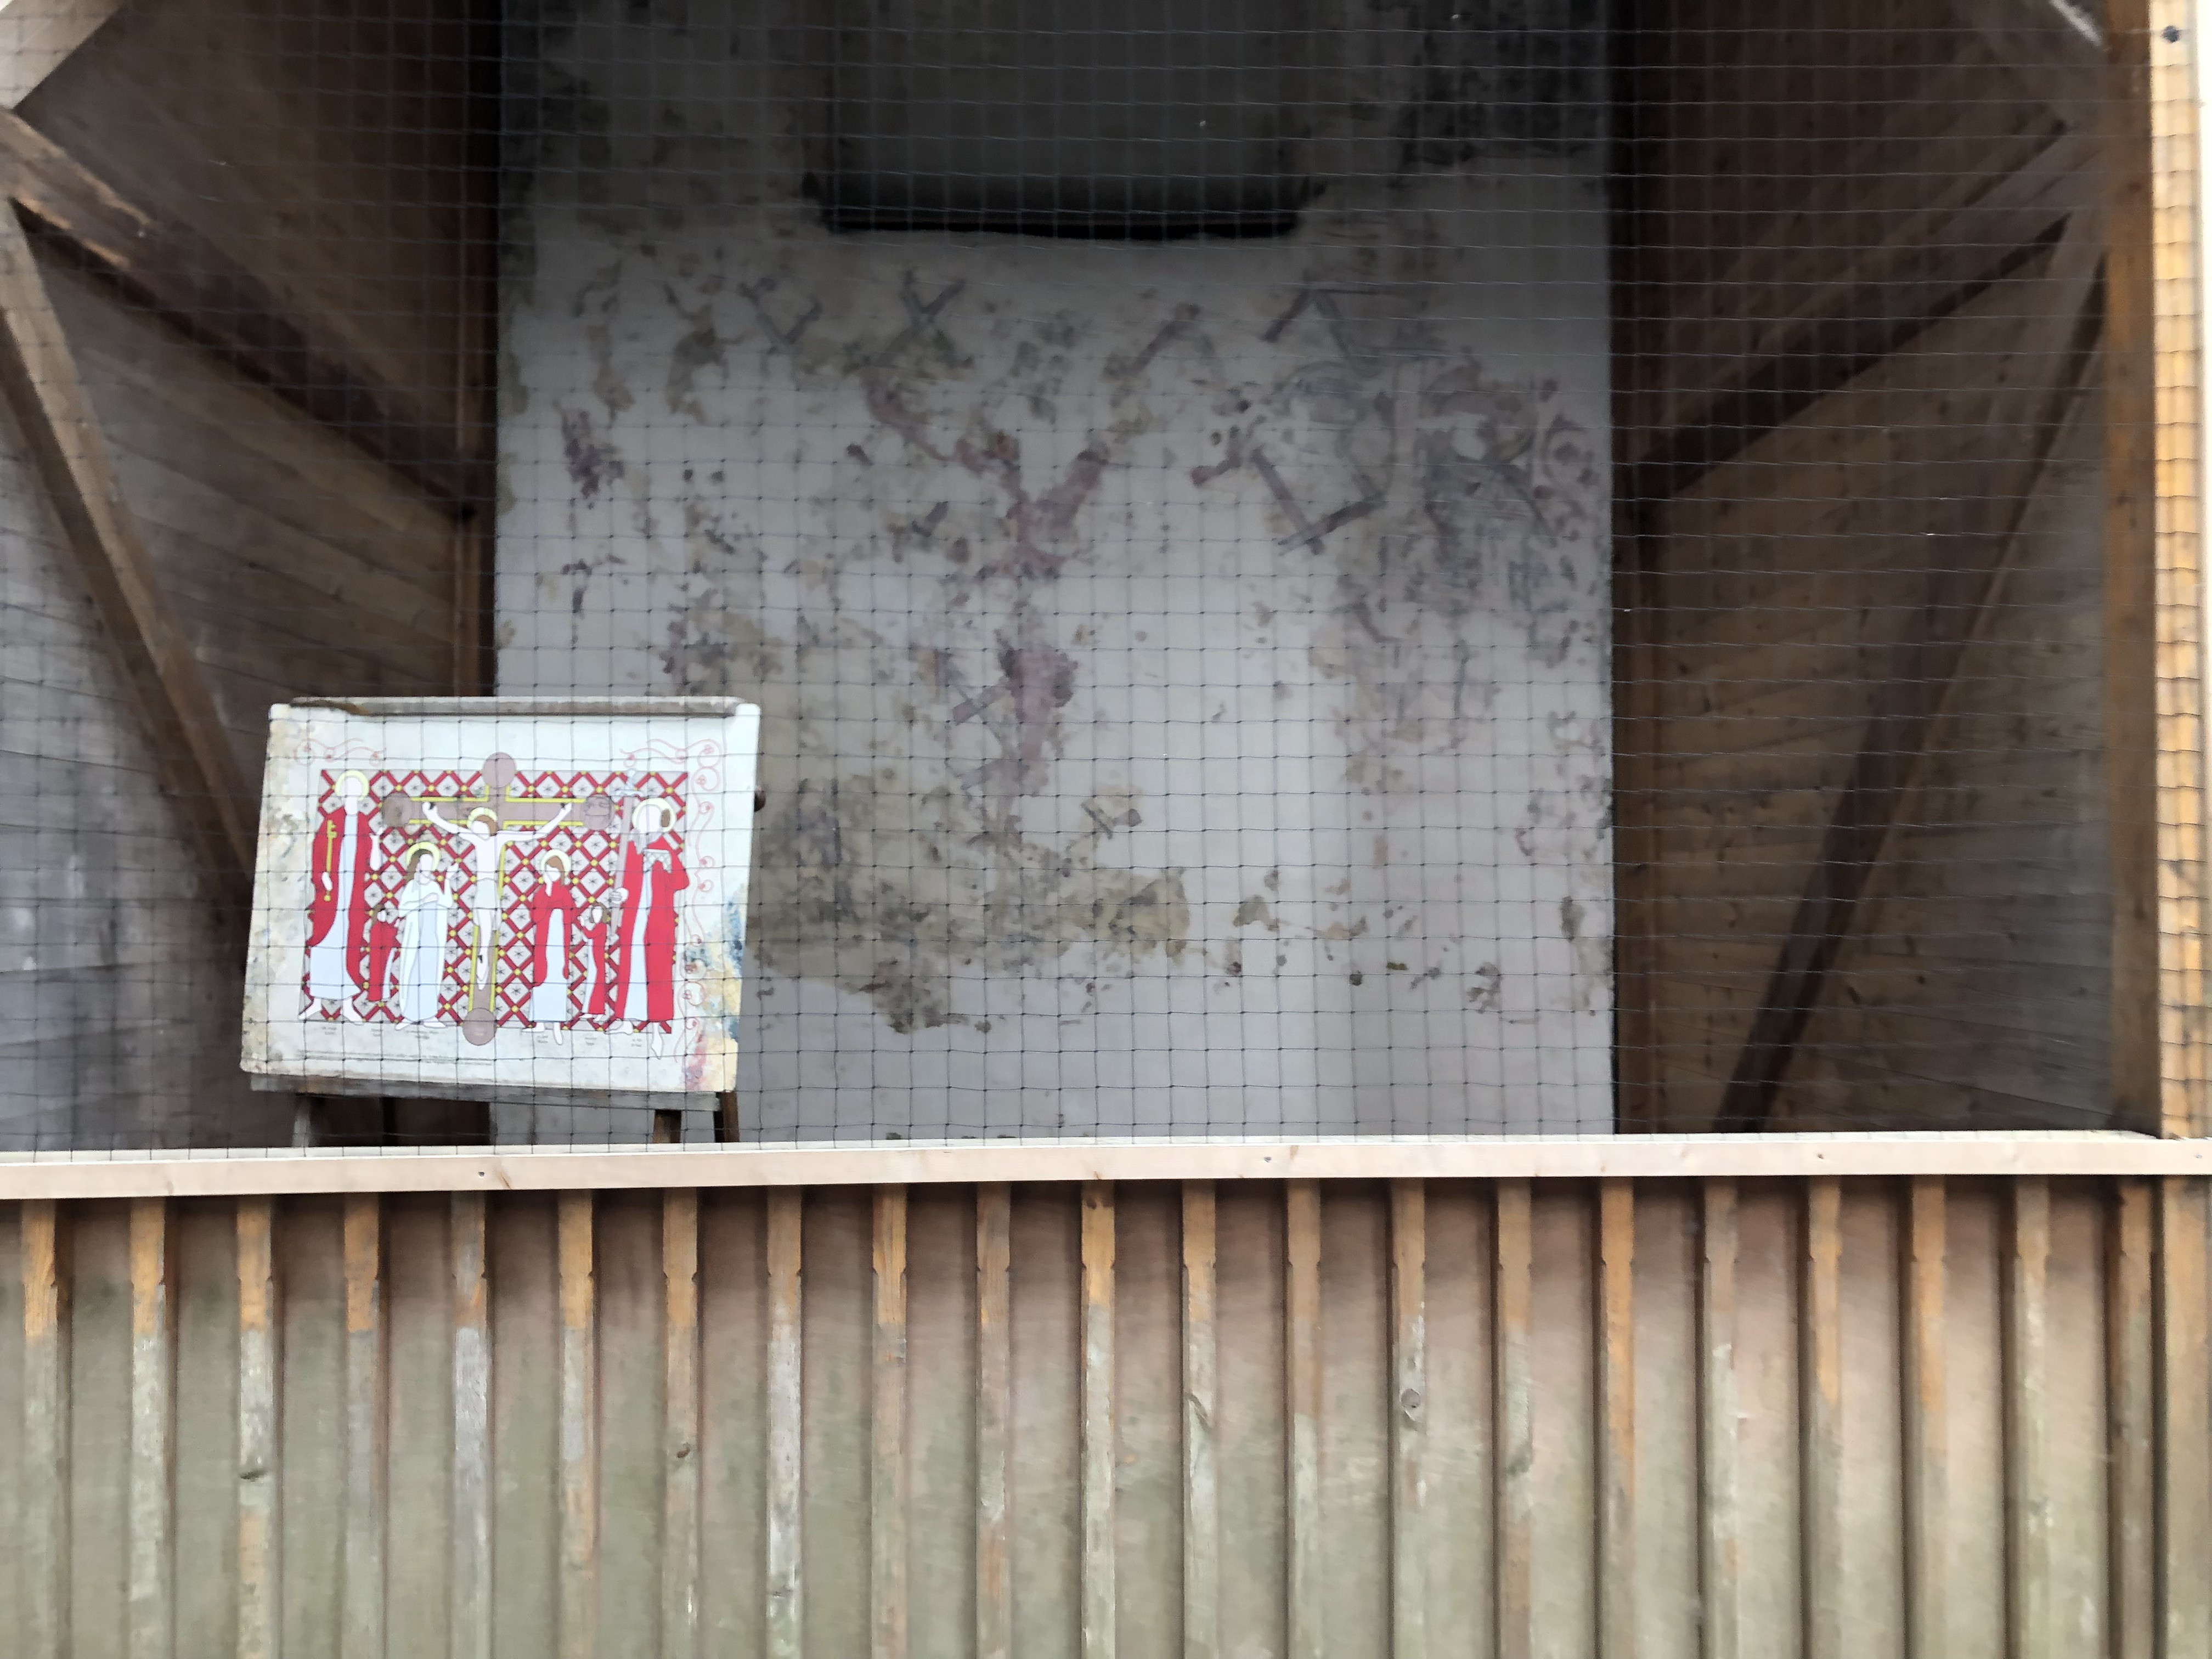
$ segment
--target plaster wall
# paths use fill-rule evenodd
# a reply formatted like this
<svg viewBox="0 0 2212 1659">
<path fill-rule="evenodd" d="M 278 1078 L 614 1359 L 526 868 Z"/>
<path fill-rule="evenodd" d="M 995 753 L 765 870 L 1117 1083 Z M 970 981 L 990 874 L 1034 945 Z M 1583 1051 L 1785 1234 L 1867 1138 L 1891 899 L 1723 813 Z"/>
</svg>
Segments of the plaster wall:
<svg viewBox="0 0 2212 1659">
<path fill-rule="evenodd" d="M 1404 116 L 1468 52 L 1405 7 L 1319 41 L 1353 91 L 1309 136 L 1328 186 L 1286 237 L 1141 243 L 824 229 L 799 185 L 807 159 L 774 17 L 658 17 L 596 3 L 538 29 L 517 108 L 505 275 L 498 589 L 501 692 L 738 694 L 763 706 L 763 780 L 738 1095 L 747 1135 L 1591 1131 L 1610 1128 L 1607 380 L 1604 198 L 1589 131 L 1464 129 L 1439 149 Z M 594 1132 L 567 1108 L 534 1115 L 540 1135 Z M 1455 98 L 1495 82 L 1462 62 Z"/>
</svg>

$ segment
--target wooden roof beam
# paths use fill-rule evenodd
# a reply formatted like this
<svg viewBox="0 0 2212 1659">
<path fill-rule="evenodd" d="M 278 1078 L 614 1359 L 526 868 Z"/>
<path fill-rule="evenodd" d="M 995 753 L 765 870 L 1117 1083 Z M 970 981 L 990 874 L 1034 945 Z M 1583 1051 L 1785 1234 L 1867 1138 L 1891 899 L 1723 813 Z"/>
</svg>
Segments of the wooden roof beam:
<svg viewBox="0 0 2212 1659">
<path fill-rule="evenodd" d="M 448 431 L 404 411 L 395 392 L 367 369 L 315 340 L 265 283 L 188 226 L 161 219 L 130 202 L 19 117 L 0 111 L 0 162 L 7 191 L 30 228 L 71 263 L 118 287 L 129 298 L 322 425 L 329 427 L 416 484 L 454 518 L 467 518 L 487 497 L 489 468 L 457 449 Z"/>
</svg>

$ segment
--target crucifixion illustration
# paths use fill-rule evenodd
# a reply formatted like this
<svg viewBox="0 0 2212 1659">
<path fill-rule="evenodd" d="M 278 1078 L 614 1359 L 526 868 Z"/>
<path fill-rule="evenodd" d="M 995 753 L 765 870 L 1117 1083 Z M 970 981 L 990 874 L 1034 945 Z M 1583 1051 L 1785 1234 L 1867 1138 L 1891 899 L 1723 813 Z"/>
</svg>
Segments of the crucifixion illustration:
<svg viewBox="0 0 2212 1659">
<path fill-rule="evenodd" d="M 616 822 L 616 801 L 601 793 L 580 801 L 524 799 L 515 785 L 516 763 L 511 756 L 498 751 L 487 757 L 477 770 L 477 787 L 455 798 L 420 799 L 395 789 L 380 804 L 383 822 L 392 829 L 426 828 L 469 855 L 470 878 L 466 901 L 471 925 L 467 1006 L 460 1023 L 465 1040 L 477 1046 L 491 1042 L 496 1025 L 496 990 L 504 868 L 509 850 L 538 838 L 572 817 L 585 829 L 605 830 Z"/>
</svg>

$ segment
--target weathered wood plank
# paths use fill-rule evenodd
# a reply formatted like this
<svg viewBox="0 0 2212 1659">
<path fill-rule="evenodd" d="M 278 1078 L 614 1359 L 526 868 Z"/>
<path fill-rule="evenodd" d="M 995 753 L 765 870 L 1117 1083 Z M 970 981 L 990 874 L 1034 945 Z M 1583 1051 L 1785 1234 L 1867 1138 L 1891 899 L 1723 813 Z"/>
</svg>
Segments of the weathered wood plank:
<svg viewBox="0 0 2212 1659">
<path fill-rule="evenodd" d="M 453 1335 L 453 1549 L 450 1593 L 452 1659 L 490 1659 L 492 1638 L 492 1353 L 489 1321 L 486 1200 L 481 1193 L 459 1193 L 451 1198 L 448 1218 Z"/>
<path fill-rule="evenodd" d="M 768 1492 L 766 1437 L 769 1304 L 764 1194 L 702 1193 L 700 1252 L 702 1428 L 700 1543 L 700 1647 L 716 1659 L 762 1659 L 766 1634 L 763 1610 L 766 1604 L 764 1529 Z"/>
<path fill-rule="evenodd" d="M 1608 1659 L 1626 1659 L 1636 1652 L 1634 1481 L 1636 1453 L 1634 1318 L 1635 1191 L 1632 1182 L 1613 1178 L 1599 1183 L 1599 1282 L 1595 1328 L 1595 1387 L 1599 1415 L 1595 1492 L 1599 1651 Z"/>
<path fill-rule="evenodd" d="M 1530 1183 L 1522 1180 L 1505 1180 L 1494 1186 L 1493 1395 L 1494 1605 L 1497 1626 L 1494 1651 L 1498 1659 L 1531 1659 L 1534 1638 L 1533 1540 L 1536 1494 L 1534 1483 L 1533 1240 Z"/>
<path fill-rule="evenodd" d="M 2018 543 L 2039 475 L 2087 368 L 2098 319 L 2093 307 L 2100 246 L 2084 217 L 2070 222 L 2039 280 L 2021 284 L 2018 355 L 2041 374 L 2028 373 L 1997 416 L 2019 427 L 2023 441 L 2008 482 L 1996 486 L 1996 495 L 2013 503 L 2004 521 L 1984 534 L 1956 537 L 1946 568 L 1928 577 L 1923 628 L 1883 684 L 1843 788 L 1836 794 L 1822 838 L 1730 1077 L 1715 1127 L 1736 1132 L 1756 1130 L 1766 1123 L 1811 1014 L 1824 995 L 1841 945 L 1863 919 L 1863 902 L 1871 874 L 1883 858 L 1929 735 L 1946 708 L 1966 648 L 1986 618 L 1994 587 Z"/>
<path fill-rule="evenodd" d="M 560 1328 L 558 1342 L 559 1488 L 558 1632 L 562 1659 L 594 1659 L 598 1645 L 599 1461 L 595 1195 L 586 1190 L 560 1194 L 556 1214 Z"/>
<path fill-rule="evenodd" d="M 1907 1654 L 1913 1659 L 1943 1659 L 1950 1651 L 1946 1590 L 1948 1516 L 1948 1402 L 1944 1322 L 1948 1267 L 1947 1192 L 1942 1176 L 1922 1176 L 1909 1181 L 1902 1253 L 1901 1404 L 1904 1452 L 1905 1548 Z"/>
<path fill-rule="evenodd" d="M 1081 1187 L 1081 1267 L 1082 1271 L 1080 1502 L 1082 1511 L 1082 1587 L 1081 1638 L 1084 1659 L 1115 1659 L 1116 1650 L 1115 1469 L 1116 1442 L 1115 1306 L 1115 1209 L 1113 1182 L 1089 1182 Z"/>
<path fill-rule="evenodd" d="M 0 382 L 116 657 L 145 726 L 161 786 L 174 800 L 215 890 L 228 897 L 234 918 L 246 898 L 254 848 L 253 798 L 222 726 L 206 678 L 154 576 L 150 556 L 117 481 L 112 455 L 27 240 L 12 215 L 0 211 Z"/>
<path fill-rule="evenodd" d="M 696 1188 L 671 1188 L 663 1195 L 661 1259 L 664 1284 L 664 1483 L 661 1550 L 660 1650 L 666 1659 L 693 1659 L 700 1644 L 699 1580 L 702 1559 L 700 1451 L 701 1414 L 699 1250 L 699 1204 Z"/>
<path fill-rule="evenodd" d="M 2106 731 L 2112 895 L 2112 1090 L 2119 1121 L 2172 1136 L 2203 1134 L 2206 1121 L 2204 660 L 2201 525 L 2202 393 L 2196 58 L 2199 21 L 2189 0 L 2112 0 L 2106 9 L 2117 95 L 2106 191 L 2107 465 L 2106 587 Z"/>
<path fill-rule="evenodd" d="M 1698 1295 L 1699 1515 L 1699 1571 L 1703 1608 L 1703 1659 L 1744 1659 L 1741 1648 L 1741 1520 L 1735 1345 L 1737 1314 L 1735 1273 L 1738 1245 L 1736 1182 L 1724 1176 L 1700 1182 L 1701 1212 Z"/>
<path fill-rule="evenodd" d="M 1968 109 L 1958 118 L 1978 127 L 1985 166 L 1940 179 L 1911 179 L 1922 200 L 1869 246 L 1836 247 L 1816 230 L 1808 248 L 1807 229 L 1850 212 L 1863 217 L 1865 191 L 1880 179 L 1842 173 L 1814 182 L 1814 192 L 1856 193 L 1860 199 L 1823 217 L 1818 205 L 1767 219 L 1736 234 L 1755 244 L 1740 250 L 1736 267 L 1794 258 L 1802 262 L 1802 281 L 1766 284 L 1723 272 L 1690 289 L 1667 324 L 1668 348 L 1688 372 L 1680 384 L 1649 388 L 1655 424 L 1633 434 L 1623 493 L 1632 500 L 1666 500 L 1881 356 L 1923 331 L 1968 290 L 2016 260 L 2057 222 L 2085 204 L 2084 170 L 2095 158 L 2090 137 L 2052 123 L 1992 136 L 1982 112 Z M 1740 330 L 1750 319 L 1753 335 L 1705 356 L 1695 335 Z"/>
<path fill-rule="evenodd" d="M 2200 1178 L 2170 1176 L 2160 1181 L 2156 1319 L 2160 1338 L 2158 1504 L 2161 1530 L 2157 1550 L 2162 1633 L 2161 1659 L 2206 1659 L 2212 1655 L 2212 1576 L 2203 1571 L 2203 1541 L 2212 1535 L 2212 1309 L 2208 1309 L 2207 1255 L 2212 1235 L 2208 1224 L 2206 1183 Z"/>
<path fill-rule="evenodd" d="M 1325 1610 L 1320 1456 L 1322 1369 L 1320 1298 L 1321 1227 L 1319 1185 L 1310 1179 L 1285 1182 L 1285 1349 L 1287 1613 L 1291 1659 L 1323 1659 Z"/>
<path fill-rule="evenodd" d="M 319 423 L 341 433 L 455 514 L 470 512 L 485 501 L 486 467 L 455 452 L 447 431 L 413 417 L 392 389 L 303 328 L 269 286 L 188 226 L 162 218 L 132 204 L 20 118 L 0 111 L 0 159 L 9 194 L 40 234 L 56 243 L 74 264 L 92 271 Z"/>
<path fill-rule="evenodd" d="M 1004 1182 L 983 1182 L 975 1188 L 976 1265 L 976 1376 L 975 1649 L 980 1659 L 1011 1659 L 1012 1613 L 1007 1528 L 1007 1499 L 1012 1404 L 1011 1298 L 1011 1194 Z"/>
<path fill-rule="evenodd" d="M 803 1431 L 801 1298 L 803 1194 L 799 1188 L 777 1188 L 768 1198 L 769 1338 L 766 1423 L 768 1474 L 764 1537 L 766 1577 L 764 1646 L 768 1659 L 802 1659 L 803 1544 L 800 1523 Z"/>
<path fill-rule="evenodd" d="M 1842 1246 L 1840 1182 L 1821 1176 L 1805 1183 L 1801 1304 L 1801 1451 L 1804 1579 L 1804 1645 L 1807 1659 L 1848 1659 L 1844 1650 L 1843 1469 L 1847 1451 L 1843 1417 Z"/>
<path fill-rule="evenodd" d="M 351 1194 L 343 1200 L 341 1220 L 344 1309 L 343 1435 L 344 1477 L 343 1495 L 339 1649 L 343 1659 L 383 1659 L 386 1650 L 387 1311 L 385 1297 L 382 1199 L 375 1194 Z"/>
<path fill-rule="evenodd" d="M 2045 1179 L 2029 1176 L 2010 1184 L 2007 1248 L 2002 1274 L 2006 1437 L 2007 1597 L 2011 1652 L 2019 1659 L 2053 1659 L 2055 1653 L 2050 1589 L 2051 1501 L 2048 1476 L 2050 1420 L 2047 1291 L 2051 1227 L 2049 1185 Z"/>
<path fill-rule="evenodd" d="M 874 1190 L 872 1221 L 873 1308 L 869 1502 L 871 1560 L 870 1577 L 872 1659 L 905 1659 L 908 1644 L 908 1519 L 909 1499 L 906 1438 L 908 1407 L 908 1343 L 907 1297 L 907 1193 L 904 1186 L 885 1185 Z"/>
<path fill-rule="evenodd" d="M 167 1200 L 149 1198 L 131 1200 L 129 1221 L 129 1257 L 131 1300 L 127 1583 L 128 1648 L 132 1659 L 164 1659 L 173 1651 L 174 1610 L 173 1487 L 175 1362 L 173 1320 L 170 1282 L 170 1214 Z"/>
<path fill-rule="evenodd" d="M 1391 1386 L 1389 1405 L 1391 1442 L 1391 1636 L 1393 1659 L 1427 1659 L 1430 1533 L 1426 1515 L 1426 1431 L 1428 1407 L 1426 1299 L 1426 1184 L 1418 1180 L 1400 1180 L 1390 1184 L 1391 1310 Z"/>
<path fill-rule="evenodd" d="M 410 1199 L 386 1200 L 384 1231 L 383 1303 L 387 1314 L 386 1410 L 386 1650 L 388 1656 L 430 1653 L 447 1659 L 454 1649 L 450 1618 L 456 1548 L 452 1484 L 453 1443 L 452 1245 L 449 1202 Z"/>
<path fill-rule="evenodd" d="M 26 1201 L 20 1212 L 23 1338 L 21 1488 L 18 1494 L 20 1567 L 23 1586 L 24 1639 L 27 1659 L 62 1659 L 70 1650 L 70 1399 L 64 1211 L 51 1199 Z"/>
<path fill-rule="evenodd" d="M 277 1421 L 279 1388 L 276 1312 L 278 1287 L 273 1244 L 274 1200 L 265 1196 L 240 1199 L 234 1218 L 238 1289 L 237 1422 L 237 1653 L 240 1659 L 275 1659 L 281 1647 L 281 1561 L 276 1503 L 279 1488 Z"/>
<path fill-rule="evenodd" d="M 1210 1181 L 1182 1183 L 1182 1400 L 1183 1571 L 1182 1583 L 1183 1659 L 1220 1659 L 1220 1524 L 1216 1427 L 1219 1406 L 1216 1283 L 1217 1227 L 1214 1188 Z"/>
<path fill-rule="evenodd" d="M 2156 685 L 2155 860 L 2148 868 L 2156 897 L 2159 1122 L 2166 1134 L 2203 1135 L 2212 1127 L 2212 1010 L 2209 1010 L 2205 935 L 2212 924 L 2212 892 L 2208 892 L 2205 579 L 2203 532 L 2205 325 L 2202 266 L 2204 237 L 2198 67 L 2204 15 L 2193 0 L 2148 0 L 2141 44 L 2124 44 L 2148 56 L 2148 111 L 2152 144 L 2150 193 L 2155 401 L 2154 422 Z M 2119 0 L 2112 21 L 2133 23 L 2132 3 Z M 2124 212 L 2118 223 L 2134 230 L 2137 222 Z"/>
<path fill-rule="evenodd" d="M 2152 1659 L 2156 1649 L 2157 1573 L 2154 1309 L 2154 1250 L 2153 1188 L 2141 1177 L 2119 1177 L 2112 1182 L 2108 1241 L 2106 1319 L 2112 1574 L 2110 1634 L 2112 1659 Z"/>
<path fill-rule="evenodd" d="M 1179 1659 L 1184 1644 L 1180 1588 L 1186 1496 L 1183 1474 L 1182 1194 L 1175 1182 L 1145 1182 L 1118 1186 L 1115 1191 L 1115 1625 L 1118 1652 Z"/>
</svg>

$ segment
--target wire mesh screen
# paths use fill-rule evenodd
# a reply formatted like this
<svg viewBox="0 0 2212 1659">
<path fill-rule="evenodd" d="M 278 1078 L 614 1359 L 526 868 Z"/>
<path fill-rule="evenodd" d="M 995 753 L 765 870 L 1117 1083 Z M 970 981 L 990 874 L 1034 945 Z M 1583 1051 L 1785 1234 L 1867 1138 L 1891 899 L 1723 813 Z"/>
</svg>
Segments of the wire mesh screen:
<svg viewBox="0 0 2212 1659">
<path fill-rule="evenodd" d="M 2144 1127 L 2158 1090 L 2156 688 L 2148 465 L 2148 98 L 2069 0 L 1824 6 L 1773 18 L 1702 0 L 735 0 L 456 8 L 292 0 L 75 0 L 0 24 L 15 216 L 0 226 L 10 428 L 0 463 L 8 778 L 0 1141 L 34 1150 L 342 1142 L 750 1140 Z M 496 696 L 569 722 L 544 753 L 316 749 L 295 776 L 275 764 L 270 708 Z M 710 884 L 697 753 L 606 744 L 663 697 L 759 709 L 742 883 Z M 240 1060 L 304 1022 L 358 1035 L 367 1066 L 344 1079 Z M 694 1054 L 733 1042 L 735 1070 L 619 1089 L 594 1056 Z M 328 842 L 285 888 L 267 866 L 277 833 Z"/>
</svg>

